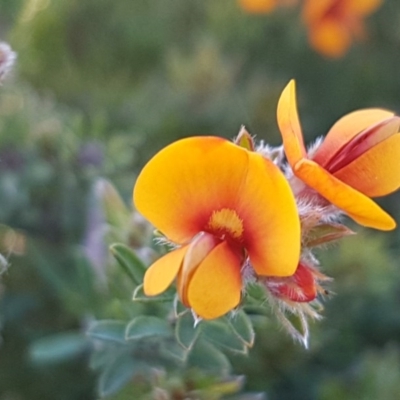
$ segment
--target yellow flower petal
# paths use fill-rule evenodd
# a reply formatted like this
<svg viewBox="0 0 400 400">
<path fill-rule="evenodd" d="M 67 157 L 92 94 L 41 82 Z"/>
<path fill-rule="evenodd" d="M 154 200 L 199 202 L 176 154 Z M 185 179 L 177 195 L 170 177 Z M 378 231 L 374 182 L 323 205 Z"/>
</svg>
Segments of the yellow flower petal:
<svg viewBox="0 0 400 400">
<path fill-rule="evenodd" d="M 224 139 L 216 137 L 193 137 L 180 140 L 168 146 L 155 155 L 142 170 L 135 185 L 133 197 L 136 208 L 142 214 L 165 235 L 171 240 L 177 243 L 186 243 L 199 232 L 204 230 L 213 211 L 223 208 L 233 209 L 242 183 L 246 176 L 249 152 Z"/>
<path fill-rule="evenodd" d="M 184 305 L 189 306 L 187 298 L 187 292 L 188 284 L 196 269 L 199 265 L 220 241 L 214 236 L 205 232 L 200 232 L 192 241 L 189 246 L 183 261 L 182 267 L 178 275 L 177 287 L 179 296 Z"/>
<path fill-rule="evenodd" d="M 340 150 L 344 146 L 358 134 L 369 127 L 394 116 L 393 112 L 381 109 L 365 109 L 350 113 L 338 120 L 332 127 L 313 158 L 314 161 L 323 166 L 327 165 L 330 161 Z"/>
<path fill-rule="evenodd" d="M 155 296 L 165 291 L 170 285 L 176 277 L 181 266 L 185 255 L 188 249 L 188 245 L 187 245 L 170 252 L 157 260 L 147 269 L 144 279 L 144 293 L 148 296 Z"/>
<path fill-rule="evenodd" d="M 268 276 L 288 276 L 293 274 L 297 267 L 300 251 L 300 223 L 295 200 L 288 182 L 280 170 L 273 163 L 256 153 L 250 153 L 247 178 L 241 188 L 241 194 L 236 209 L 244 225 L 244 246 L 248 252 L 252 264 L 257 274 Z"/>
<path fill-rule="evenodd" d="M 242 285 L 240 269 L 240 260 L 230 247 L 227 242 L 223 242 L 217 246 L 211 252 L 198 267 L 194 273 L 189 283 L 187 293 L 187 298 L 191 308 L 201 317 L 205 319 L 212 319 L 220 317 L 237 306 L 240 302 Z"/>
<path fill-rule="evenodd" d="M 333 176 L 318 164 L 310 160 L 303 159 L 295 166 L 294 172 L 302 181 L 315 190 L 330 202 L 342 210 L 358 223 L 362 225 L 382 230 L 391 230 L 395 228 L 396 224 L 394 220 L 374 202 L 368 197 Z"/>
<path fill-rule="evenodd" d="M 285 153 L 290 165 L 294 165 L 299 160 L 306 157 L 306 150 L 304 145 L 302 133 L 297 110 L 295 81 L 291 80 L 283 91 L 278 102 L 277 111 L 277 116 L 278 124 L 283 140 Z"/>
<path fill-rule="evenodd" d="M 397 190 L 400 186 L 400 134 L 396 134 L 379 143 L 346 166 L 333 174 L 334 176 L 344 182 L 348 185 L 370 197 L 376 197 L 385 195 Z"/>
</svg>

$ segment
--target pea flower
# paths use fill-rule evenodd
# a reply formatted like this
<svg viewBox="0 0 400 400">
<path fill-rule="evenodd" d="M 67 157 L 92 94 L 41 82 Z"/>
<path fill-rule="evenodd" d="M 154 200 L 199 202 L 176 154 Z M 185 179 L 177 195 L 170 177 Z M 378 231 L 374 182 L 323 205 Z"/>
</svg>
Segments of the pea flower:
<svg viewBox="0 0 400 400">
<path fill-rule="evenodd" d="M 245 12 L 255 14 L 265 14 L 271 12 L 279 5 L 291 6 L 297 3 L 297 0 L 239 0 L 239 5 Z"/>
<path fill-rule="evenodd" d="M 261 155 L 218 137 L 192 137 L 177 141 L 163 149 L 148 162 L 139 175 L 134 189 L 133 198 L 137 210 L 146 218 L 176 247 L 152 264 L 146 272 L 144 280 L 144 293 L 149 296 L 155 296 L 165 291 L 176 278 L 178 294 L 183 304 L 191 309 L 202 319 L 212 319 L 223 315 L 240 304 L 244 284 L 243 269 L 250 264 L 256 275 L 281 277 L 293 275 L 298 263 L 300 251 L 300 224 L 295 201 L 287 180 L 275 164 Z"/>
<path fill-rule="evenodd" d="M 382 0 L 305 0 L 303 11 L 303 19 L 308 28 L 309 34 L 309 41 L 314 49 L 324 55 L 330 57 L 341 57 L 346 53 L 350 46 L 353 39 L 362 39 L 365 35 L 364 18 L 371 14 L 382 4 Z"/>
<path fill-rule="evenodd" d="M 400 119 L 390 111 L 379 109 L 366 109 L 353 112 L 343 117 L 333 125 L 323 142 L 308 155 L 303 142 L 302 133 L 297 111 L 295 83 L 292 79 L 283 91 L 279 100 L 277 111 L 278 124 L 282 135 L 285 153 L 294 175 L 299 179 L 300 186 L 292 178 L 292 185 L 297 199 L 302 198 L 315 198 L 315 192 L 319 193 L 318 203 L 326 201 L 337 207 L 361 225 L 383 230 L 395 229 L 396 222 L 370 198 L 386 195 L 398 189 L 400 185 L 400 136 L 399 131 Z"/>
</svg>

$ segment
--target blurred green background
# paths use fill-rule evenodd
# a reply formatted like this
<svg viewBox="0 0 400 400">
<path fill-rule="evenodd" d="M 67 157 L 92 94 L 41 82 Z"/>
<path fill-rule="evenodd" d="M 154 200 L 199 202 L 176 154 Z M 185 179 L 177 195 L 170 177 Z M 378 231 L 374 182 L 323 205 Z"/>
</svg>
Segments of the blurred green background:
<svg viewBox="0 0 400 400">
<path fill-rule="evenodd" d="M 131 214 L 127 212 L 126 221 L 113 222 L 100 206 L 111 189 L 99 178 L 107 178 L 117 188 L 128 207 L 136 174 L 152 154 L 172 141 L 185 136 L 214 134 L 233 138 L 243 123 L 256 137 L 276 146 L 281 142 L 275 119 L 277 99 L 284 85 L 293 77 L 297 80 L 300 115 L 308 142 L 323 134 L 342 115 L 359 108 L 378 106 L 400 111 L 400 2 L 389 0 L 368 21 L 368 37 L 363 43 L 356 43 L 344 58 L 332 61 L 311 51 L 297 9 L 277 9 L 272 15 L 245 15 L 233 0 L 0 0 L 0 39 L 8 41 L 19 55 L 14 73 L 0 89 L 0 250 L 9 263 L 0 267 L 0 400 L 96 400 L 96 371 L 87 365 L 93 349 L 80 335 L 94 318 L 122 318 L 137 311 L 130 310 L 132 287 L 114 273 L 106 244 L 118 240 L 144 250 L 129 230 Z M 229 354 L 234 374 L 246 375 L 245 391 L 267 393 L 269 400 L 399 399 L 400 387 L 400 231 L 385 233 L 354 227 L 360 233 L 319 254 L 325 273 L 335 278 L 331 288 L 334 294 L 325 304 L 324 319 L 311 325 L 310 350 L 305 350 L 284 333 L 276 321 L 256 323 L 256 342 L 248 357 Z M 32 343 L 59 335 L 54 362 L 39 362 L 32 357 Z M 400 222 L 399 193 L 384 199 L 381 204 Z M 136 398 L 133 390 L 125 398 Z"/>
</svg>

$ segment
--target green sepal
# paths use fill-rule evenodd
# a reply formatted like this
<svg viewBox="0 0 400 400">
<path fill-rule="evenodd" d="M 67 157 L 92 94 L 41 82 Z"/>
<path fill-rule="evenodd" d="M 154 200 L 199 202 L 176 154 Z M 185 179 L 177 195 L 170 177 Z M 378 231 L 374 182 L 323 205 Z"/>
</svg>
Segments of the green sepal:
<svg viewBox="0 0 400 400">
<path fill-rule="evenodd" d="M 113 255 L 116 259 L 118 263 L 126 274 L 132 281 L 136 285 L 140 285 L 143 281 L 144 276 L 146 268 L 142 261 L 138 257 L 129 247 L 121 243 L 115 243 L 110 246 L 110 250 Z"/>
<path fill-rule="evenodd" d="M 238 135 L 234 141 L 235 144 L 246 149 L 250 151 L 254 151 L 255 147 L 253 138 L 245 128 L 243 125 L 240 130 Z"/>
<path fill-rule="evenodd" d="M 150 337 L 159 336 L 172 336 L 173 334 L 170 326 L 166 320 L 157 317 L 151 316 L 138 316 L 131 320 L 127 326 L 125 332 L 125 340 L 137 340 Z"/>
<path fill-rule="evenodd" d="M 335 241 L 347 236 L 355 234 L 355 232 L 351 230 L 347 227 L 341 224 L 330 223 L 328 224 L 322 224 L 317 226 L 313 228 L 305 235 L 305 239 L 303 242 L 303 247 L 316 247 L 330 242 Z"/>
</svg>

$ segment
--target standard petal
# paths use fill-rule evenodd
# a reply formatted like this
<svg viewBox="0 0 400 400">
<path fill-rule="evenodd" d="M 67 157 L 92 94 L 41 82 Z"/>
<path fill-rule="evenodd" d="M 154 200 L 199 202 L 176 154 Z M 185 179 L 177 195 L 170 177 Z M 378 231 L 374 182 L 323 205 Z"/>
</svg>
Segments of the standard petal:
<svg viewBox="0 0 400 400">
<path fill-rule="evenodd" d="M 334 173 L 334 176 L 344 182 L 348 185 L 370 197 L 379 197 L 393 192 L 400 187 L 400 134 L 396 134 L 379 143 L 346 166 Z"/>
<path fill-rule="evenodd" d="M 241 297 L 242 282 L 240 270 L 241 268 L 240 260 L 234 252 L 229 246 L 227 242 L 223 242 L 216 246 L 198 267 L 194 273 L 188 285 L 187 296 L 190 307 L 195 311 L 197 315 L 205 319 L 211 319 L 218 318 L 234 308 L 239 304 Z"/>
<path fill-rule="evenodd" d="M 173 281 L 177 275 L 189 246 L 187 245 L 170 252 L 160 258 L 151 265 L 146 272 L 144 279 L 144 293 L 149 296 L 155 296 L 165 291 Z"/>
<path fill-rule="evenodd" d="M 189 306 L 187 298 L 187 292 L 188 284 L 193 275 L 194 272 L 199 265 L 220 241 L 214 235 L 204 232 L 200 232 L 191 242 L 185 255 L 180 272 L 179 271 L 177 286 L 179 296 L 183 304 Z"/>
<path fill-rule="evenodd" d="M 303 140 L 302 132 L 297 111 L 296 92 L 295 81 L 291 80 L 283 91 L 278 102 L 277 111 L 277 120 L 283 141 L 285 153 L 290 165 L 293 165 L 302 158 L 306 157 L 306 151 Z"/>
<path fill-rule="evenodd" d="M 244 246 L 248 252 L 252 264 L 257 274 L 265 276 L 288 276 L 293 274 L 298 264 L 300 249 L 300 223 L 295 200 L 287 180 L 279 169 L 273 163 L 256 153 L 250 153 L 247 178 L 242 186 L 236 209 L 244 225 Z"/>
<path fill-rule="evenodd" d="M 391 111 L 380 109 L 366 109 L 353 112 L 343 117 L 336 122 L 329 131 L 326 137 L 321 145 L 318 149 L 313 158 L 314 161 L 323 166 L 326 166 L 339 151 L 351 140 L 358 134 L 371 126 L 379 123 L 393 116 L 395 114 Z"/>
<path fill-rule="evenodd" d="M 391 230 L 395 228 L 396 224 L 392 217 L 384 211 L 374 202 L 370 198 L 338 179 L 328 172 L 318 164 L 310 160 L 301 160 L 295 167 L 294 173 L 306 184 L 317 191 L 322 196 L 347 214 L 358 223 L 362 225 L 382 230 Z"/>
<path fill-rule="evenodd" d="M 216 137 L 193 137 L 180 140 L 168 146 L 155 155 L 143 169 L 138 178 L 134 190 L 133 197 L 136 208 L 142 214 L 165 235 L 171 240 L 177 243 L 186 243 L 196 234 L 204 229 L 213 211 L 225 208 L 232 208 L 247 171 L 248 151 L 224 139 Z"/>
</svg>

